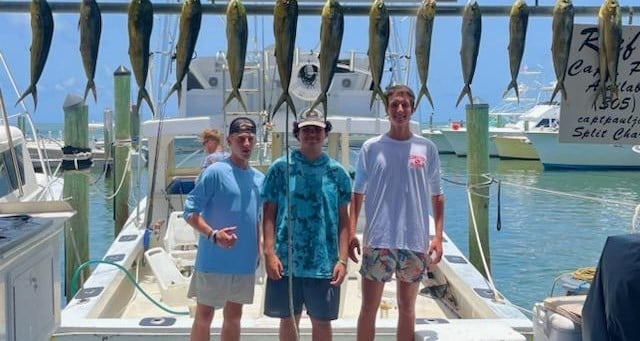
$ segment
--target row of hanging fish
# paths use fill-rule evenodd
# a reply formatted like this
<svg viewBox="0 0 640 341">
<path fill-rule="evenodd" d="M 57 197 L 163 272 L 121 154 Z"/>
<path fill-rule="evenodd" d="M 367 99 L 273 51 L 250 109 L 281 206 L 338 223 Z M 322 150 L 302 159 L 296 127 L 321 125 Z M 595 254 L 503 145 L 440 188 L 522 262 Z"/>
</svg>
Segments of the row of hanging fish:
<svg viewBox="0 0 640 341">
<path fill-rule="evenodd" d="M 150 0 L 131 0 L 128 11 L 129 54 L 133 72 L 138 87 L 137 108 L 145 101 L 155 115 L 154 107 L 146 88 L 150 54 L 150 41 L 153 25 L 153 7 Z M 274 115 L 285 102 L 295 117 L 297 113 L 289 89 L 292 73 L 298 14 L 297 0 L 276 0 L 273 16 L 273 28 L 275 40 L 275 59 L 283 91 L 273 110 Z M 619 50 L 622 40 L 621 10 L 617 0 L 605 0 L 598 14 L 600 80 L 594 103 L 600 97 L 605 101 L 608 87 L 613 95 L 617 95 L 616 81 Z M 321 105 L 327 113 L 327 95 L 333 79 L 341 49 L 344 26 L 344 10 L 337 0 L 326 0 L 321 16 L 319 63 L 321 91 L 311 108 Z M 248 111 L 240 92 L 244 69 L 247 45 L 247 12 L 240 0 L 230 0 L 226 12 L 227 58 L 232 90 L 225 102 L 225 107 L 235 98 Z M 377 95 L 386 107 L 387 103 L 381 84 L 390 32 L 389 13 L 383 0 L 373 0 L 369 14 L 369 44 L 367 53 L 372 80 L 371 108 Z M 32 0 L 30 6 L 32 34 L 31 57 L 31 83 L 17 101 L 22 101 L 27 95 L 32 94 L 35 108 L 37 104 L 37 83 L 43 71 L 51 44 L 54 28 L 52 13 L 46 0 Z M 574 11 L 571 0 L 557 0 L 553 9 L 551 53 L 557 81 L 550 103 L 559 92 L 564 100 L 568 100 L 564 82 L 566 75 L 573 31 Z M 202 15 L 201 0 L 184 0 L 179 23 L 179 34 L 176 49 L 176 81 L 163 101 L 166 101 L 176 91 L 180 102 L 182 81 L 188 72 L 199 33 Z M 473 105 L 471 86 L 475 72 L 482 34 L 482 18 L 479 3 L 470 0 L 464 7 L 462 19 L 460 57 L 464 85 L 455 106 L 466 96 Z M 90 91 L 97 102 L 96 86 L 94 82 L 101 32 L 101 12 L 95 0 L 81 0 L 79 21 L 81 58 L 87 79 L 84 101 Z M 420 86 L 415 107 L 423 97 L 434 107 L 427 85 L 433 25 L 436 13 L 436 0 L 423 0 L 417 11 L 415 53 Z M 513 88 L 519 101 L 517 78 L 524 53 L 529 13 L 529 9 L 524 0 L 515 0 L 510 12 L 508 53 L 511 79 L 503 95 Z"/>
</svg>

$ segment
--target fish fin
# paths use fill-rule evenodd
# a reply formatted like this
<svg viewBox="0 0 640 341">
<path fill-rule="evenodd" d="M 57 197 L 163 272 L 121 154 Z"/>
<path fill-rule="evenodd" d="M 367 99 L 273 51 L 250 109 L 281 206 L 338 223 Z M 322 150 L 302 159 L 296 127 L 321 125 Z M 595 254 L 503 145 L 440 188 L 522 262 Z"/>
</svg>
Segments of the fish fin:
<svg viewBox="0 0 640 341">
<path fill-rule="evenodd" d="M 293 101 L 289 94 L 285 91 L 280 97 L 277 102 L 274 108 L 272 115 L 273 118 L 280 106 L 286 102 L 289 107 L 290 108 L 291 108 L 293 112 L 294 118 L 297 118 L 297 115 L 295 107 L 293 103 Z"/>
<path fill-rule="evenodd" d="M 310 105 L 309 111 L 313 110 L 316 107 L 320 104 L 322 103 L 323 109 L 323 113 L 326 117 L 327 103 L 327 98 L 326 93 L 322 93 L 322 91 L 318 96 L 317 98 L 311 106 Z"/>
<path fill-rule="evenodd" d="M 172 86 L 167 94 L 163 100 L 162 104 L 166 104 L 166 103 L 171 95 L 176 91 L 177 91 L 180 86 L 178 83 L 174 83 L 174 85 Z"/>
<path fill-rule="evenodd" d="M 155 111 L 150 97 L 146 89 L 144 87 L 139 89 L 137 101 L 137 110 L 139 111 L 143 98 L 147 103 L 152 113 L 152 116 L 155 117 Z"/>
<path fill-rule="evenodd" d="M 27 95 L 32 94 L 32 95 L 34 102 L 34 112 L 37 106 L 37 93 L 36 86 L 32 84 L 32 85 L 29 86 L 19 98 L 16 102 L 15 106 L 16 105 L 22 101 Z"/>
<path fill-rule="evenodd" d="M 294 105 L 293 100 L 289 94 L 287 92 L 286 100 L 287 104 L 291 109 L 293 112 L 294 119 L 297 119 L 297 114 L 296 109 Z"/>
<path fill-rule="evenodd" d="M 507 87 L 504 91 L 502 95 L 503 99 L 506 96 L 510 89 L 514 89 L 517 99 L 518 105 L 519 103 L 519 94 L 518 85 L 516 79 L 512 79 L 510 83 L 509 83 Z"/>
<path fill-rule="evenodd" d="M 324 121 L 326 124 L 328 112 L 327 109 L 328 104 L 326 94 L 322 102 L 323 108 Z"/>
<path fill-rule="evenodd" d="M 552 93 L 551 100 L 550 98 L 549 104 L 553 104 L 553 100 L 558 92 L 561 92 L 561 95 L 564 100 L 568 99 L 567 98 L 566 91 L 564 88 L 564 86 L 563 82 L 559 82 L 561 81 L 557 82 L 555 87 Z"/>
<path fill-rule="evenodd" d="M 466 94 L 469 98 L 471 106 L 472 105 L 473 105 L 471 89 L 470 86 L 465 84 L 456 102 L 456 107 L 457 107 L 465 95 Z"/>
<path fill-rule="evenodd" d="M 86 85 L 84 94 L 83 103 L 87 101 L 86 100 L 90 89 L 91 90 L 94 98 L 95 103 L 97 103 L 97 92 L 95 84 L 93 80 L 88 80 Z"/>
<path fill-rule="evenodd" d="M 429 102 L 429 103 L 433 110 L 434 108 L 431 96 L 427 86 L 424 83 L 421 88 L 418 94 L 417 99 L 414 110 L 417 110 L 419 103 L 423 95 L 424 96 L 425 96 Z"/>
<path fill-rule="evenodd" d="M 373 88 L 370 103 L 370 111 L 373 107 L 373 105 L 375 101 L 376 94 L 379 96 L 382 101 L 386 110 L 387 106 L 387 99 L 384 93 L 380 87 L 378 86 L 377 86 Z"/>
<path fill-rule="evenodd" d="M 235 98 L 238 100 L 246 114 L 248 111 L 244 102 L 238 89 L 234 89 L 229 95 L 223 107 L 223 111 L 229 103 Z"/>
<path fill-rule="evenodd" d="M 284 92 L 279 98 L 275 105 L 272 113 L 271 116 L 273 118 L 277 112 L 280 106 L 285 102 L 286 98 L 285 99 L 286 94 Z"/>
</svg>

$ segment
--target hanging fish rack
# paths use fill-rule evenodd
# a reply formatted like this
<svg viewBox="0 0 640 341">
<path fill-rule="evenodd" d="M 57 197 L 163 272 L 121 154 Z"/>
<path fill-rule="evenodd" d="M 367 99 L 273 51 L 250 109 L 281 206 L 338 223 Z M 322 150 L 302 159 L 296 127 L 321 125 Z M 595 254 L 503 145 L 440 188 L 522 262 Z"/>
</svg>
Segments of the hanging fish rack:
<svg viewBox="0 0 640 341">
<path fill-rule="evenodd" d="M 415 15 L 419 2 L 409 2 L 387 1 L 386 5 L 390 15 L 397 16 Z M 345 15 L 354 16 L 368 16 L 371 5 L 369 1 L 352 2 L 346 1 L 342 4 Z M 259 15 L 272 15 L 274 0 L 267 2 L 243 2 L 248 13 Z M 28 13 L 30 1 L 1 1 L 0 6 L 0 12 Z M 128 2 L 100 2 L 99 6 L 102 13 L 114 13 L 126 14 L 128 10 Z M 436 8 L 436 16 L 462 16 L 464 5 L 439 4 Z M 79 9 L 79 2 L 56 2 L 49 2 L 52 12 L 61 13 L 77 13 Z M 494 6 L 490 5 L 481 5 L 482 16 L 509 16 L 511 5 Z M 154 14 L 180 14 L 182 3 L 153 3 Z M 324 2 L 308 2 L 300 1 L 299 6 L 299 15 L 317 15 L 321 12 Z M 218 3 L 202 3 L 203 14 L 225 14 L 227 5 L 226 1 Z M 588 17 L 597 16 L 600 6 L 574 6 L 575 16 L 581 16 Z M 539 6 L 531 5 L 530 10 L 530 16 L 552 17 L 553 6 Z M 626 15 L 632 15 L 640 12 L 640 6 L 621 6 L 622 12 Z"/>
</svg>

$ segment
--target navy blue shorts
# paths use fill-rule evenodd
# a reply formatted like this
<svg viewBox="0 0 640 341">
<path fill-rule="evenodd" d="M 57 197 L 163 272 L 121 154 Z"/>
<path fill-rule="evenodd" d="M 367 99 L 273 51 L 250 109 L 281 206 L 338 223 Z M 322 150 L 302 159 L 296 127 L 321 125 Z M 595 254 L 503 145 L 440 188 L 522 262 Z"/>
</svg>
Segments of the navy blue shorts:
<svg viewBox="0 0 640 341">
<path fill-rule="evenodd" d="M 293 277 L 293 299 L 294 315 L 300 315 L 304 306 L 309 316 L 317 320 L 326 321 L 334 320 L 338 318 L 340 288 L 330 284 L 331 279 L 299 278 Z M 286 318 L 291 316 L 289 304 L 289 277 L 283 277 L 279 280 L 274 280 L 268 279 L 266 289 L 264 314 L 270 317 L 281 318 Z"/>
</svg>

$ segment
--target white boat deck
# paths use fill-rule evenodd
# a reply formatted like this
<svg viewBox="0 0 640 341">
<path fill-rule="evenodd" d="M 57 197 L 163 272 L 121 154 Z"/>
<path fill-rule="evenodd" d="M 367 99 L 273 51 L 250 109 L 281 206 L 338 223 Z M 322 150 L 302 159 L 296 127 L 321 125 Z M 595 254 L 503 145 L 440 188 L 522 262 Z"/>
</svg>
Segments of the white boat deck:
<svg viewBox="0 0 640 341">
<path fill-rule="evenodd" d="M 352 270 L 346 285 L 345 301 L 342 307 L 341 318 L 352 319 L 358 319 L 361 299 L 360 288 L 360 276 L 356 270 Z M 142 318 L 152 316 L 165 316 L 169 314 L 157 307 L 141 293 L 135 293 L 121 316 L 125 318 Z M 454 313 L 437 300 L 420 294 L 416 306 L 416 318 L 431 319 L 446 319 L 457 318 Z M 251 319 L 270 318 L 263 315 L 263 308 L 265 285 L 262 279 L 257 278 L 256 283 L 253 304 L 244 306 L 243 317 Z M 395 294 L 395 282 L 386 284 L 379 315 L 379 319 L 397 320 L 397 308 Z M 155 278 L 148 267 L 142 266 L 139 275 L 139 284 L 145 292 L 163 305 L 160 288 Z M 190 305 L 168 306 L 171 310 L 186 312 L 195 307 L 195 300 Z M 214 315 L 214 319 L 222 320 L 221 309 Z M 349 267 L 357 269 L 358 265 L 351 263 Z M 186 297 L 186 290 L 182 295 Z"/>
<path fill-rule="evenodd" d="M 360 276 L 357 271 L 352 270 L 346 285 L 341 288 L 346 288 L 340 319 L 357 319 L 360 309 L 361 296 L 360 291 Z M 166 316 L 168 313 L 159 308 L 141 293 L 137 292 L 132 297 L 121 317 L 126 318 L 138 319 L 151 316 Z M 418 295 L 418 300 L 416 304 L 416 317 L 424 319 L 447 319 L 456 318 L 456 314 L 439 301 L 424 295 Z M 243 311 L 243 319 L 257 320 L 262 319 L 269 319 L 276 323 L 278 319 L 273 319 L 264 315 L 263 310 L 265 283 L 262 279 L 256 279 L 256 283 L 253 304 L 245 305 Z M 378 318 L 396 321 L 398 317 L 398 312 L 395 294 L 395 283 L 388 283 L 385 288 Z M 166 304 L 162 299 L 159 285 L 148 267 L 143 266 L 140 270 L 138 283 L 146 293 L 162 304 Z M 195 301 L 187 299 L 191 304 L 166 306 L 174 311 L 195 312 Z M 222 311 L 218 309 L 213 319 L 222 321 Z M 358 268 L 352 263 L 350 268 Z M 181 293 L 186 298 L 186 290 Z M 303 313 L 303 321 L 308 318 Z"/>
</svg>

